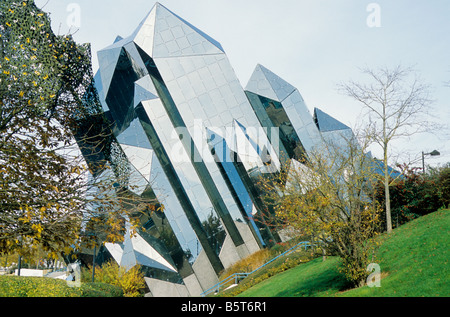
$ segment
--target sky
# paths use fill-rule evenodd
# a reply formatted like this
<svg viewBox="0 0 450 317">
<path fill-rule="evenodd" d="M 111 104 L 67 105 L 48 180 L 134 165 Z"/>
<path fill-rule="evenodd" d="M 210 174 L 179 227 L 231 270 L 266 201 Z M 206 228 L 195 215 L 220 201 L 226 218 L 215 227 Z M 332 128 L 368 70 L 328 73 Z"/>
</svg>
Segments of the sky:
<svg viewBox="0 0 450 317">
<path fill-rule="evenodd" d="M 426 156 L 426 164 L 434 167 L 450 161 L 450 135 L 449 131 L 450 109 L 450 75 L 450 0 L 378 0 L 204 0 L 159 0 L 161 4 L 221 43 L 241 84 L 244 89 L 257 63 L 261 64 L 297 88 L 302 95 L 311 113 L 316 106 L 350 127 L 355 127 L 361 120 L 361 105 L 338 91 L 338 83 L 362 80 L 360 68 L 365 67 L 373 68 L 402 66 L 414 68 L 425 83 L 430 85 L 436 122 L 444 127 L 433 133 L 420 134 L 407 139 L 399 139 L 393 143 L 392 152 L 393 157 L 400 155 L 399 160 L 403 162 L 414 162 L 414 166 L 421 166 L 421 153 L 437 150 L 442 154 L 437 157 Z M 129 36 L 155 4 L 154 0 L 35 0 L 36 5 L 50 14 L 54 33 L 62 35 L 71 32 L 78 43 L 91 43 L 94 71 L 98 70 L 97 52 L 113 43 L 117 35 L 124 37 Z M 377 157 L 381 157 L 381 150 L 374 146 L 371 152 Z"/>
</svg>

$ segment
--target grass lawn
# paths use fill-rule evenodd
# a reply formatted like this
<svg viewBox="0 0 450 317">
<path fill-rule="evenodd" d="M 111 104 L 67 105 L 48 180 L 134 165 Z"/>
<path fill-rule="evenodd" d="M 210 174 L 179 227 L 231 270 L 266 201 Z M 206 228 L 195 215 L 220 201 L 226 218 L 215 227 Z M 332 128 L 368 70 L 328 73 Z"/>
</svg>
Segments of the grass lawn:
<svg viewBox="0 0 450 317">
<path fill-rule="evenodd" d="M 319 258 L 286 271 L 270 278 L 241 293 L 239 296 L 246 297 L 257 297 L 346 296 L 387 297 L 391 296 L 406 297 L 446 297 L 450 296 L 450 272 L 448 266 L 449 255 L 448 250 L 449 241 L 450 215 L 450 210 L 441 210 L 410 222 L 396 229 L 389 235 L 385 234 L 379 237 L 383 242 L 378 252 L 376 262 L 380 265 L 382 274 L 381 287 L 375 287 L 371 288 L 367 286 L 355 289 L 347 289 L 347 284 L 338 271 L 339 261 L 338 257 L 332 257 L 324 262 Z"/>
<path fill-rule="evenodd" d="M 334 257 L 324 262 L 321 258 L 316 259 L 279 274 L 258 284 L 238 295 L 240 297 L 283 297 L 314 296 L 327 296 L 335 293 L 345 286 L 345 282 L 338 273 L 337 268 L 339 259 Z"/>
</svg>

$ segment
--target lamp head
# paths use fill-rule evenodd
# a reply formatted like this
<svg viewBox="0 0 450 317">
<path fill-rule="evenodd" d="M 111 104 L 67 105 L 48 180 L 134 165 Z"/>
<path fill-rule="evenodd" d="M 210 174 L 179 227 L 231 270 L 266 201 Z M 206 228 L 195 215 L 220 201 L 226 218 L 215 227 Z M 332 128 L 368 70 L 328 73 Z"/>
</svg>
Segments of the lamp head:
<svg viewBox="0 0 450 317">
<path fill-rule="evenodd" d="M 428 153 L 432 156 L 439 156 L 440 154 L 441 153 L 436 150 L 432 151 L 431 153 Z"/>
</svg>

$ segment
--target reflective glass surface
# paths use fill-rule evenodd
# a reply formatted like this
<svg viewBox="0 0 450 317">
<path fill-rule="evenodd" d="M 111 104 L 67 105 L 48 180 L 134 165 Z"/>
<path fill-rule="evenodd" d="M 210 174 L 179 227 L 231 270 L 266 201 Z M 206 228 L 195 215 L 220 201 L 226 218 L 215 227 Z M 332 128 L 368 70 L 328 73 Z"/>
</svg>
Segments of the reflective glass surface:
<svg viewBox="0 0 450 317">
<path fill-rule="evenodd" d="M 117 177 L 117 183 L 134 195 L 163 207 L 163 211 L 151 211 L 143 209 L 139 219 L 143 228 L 135 238 L 129 237 L 121 244 L 107 244 L 105 253 L 124 266 L 143 265 L 147 277 L 184 285 L 187 278 L 195 280 L 195 286 L 185 285 L 192 292 L 211 286 L 225 266 L 245 255 L 273 241 L 279 241 L 278 234 L 268 229 L 255 179 L 265 173 L 278 171 L 282 154 L 302 161 L 314 147 L 320 146 L 325 139 L 340 143 L 351 130 L 319 110 L 315 111 L 314 121 L 297 89 L 263 66 L 258 64 L 244 92 L 221 45 L 215 40 L 163 6 L 158 2 L 129 37 L 116 39 L 113 44 L 98 52 L 99 70 L 95 77 L 99 111 L 82 124 L 85 134 L 101 142 L 88 144 L 82 133 L 77 138 L 92 171 L 92 177 Z M 108 137 L 96 137 L 96 133 L 105 131 Z"/>
<path fill-rule="evenodd" d="M 246 92 L 259 119 L 262 125 L 269 127 L 274 126 L 280 128 L 280 138 L 289 157 L 301 160 L 305 159 L 308 151 L 312 151 L 323 146 L 323 141 L 319 131 L 300 94 L 297 89 L 269 70 L 261 65 L 257 65 L 246 87 Z M 263 113 L 262 108 L 264 108 L 265 114 Z"/>
<path fill-rule="evenodd" d="M 314 111 L 314 119 L 317 126 L 321 132 L 324 132 L 340 130 L 351 129 L 350 128 L 334 118 L 317 108 L 315 108 Z"/>
</svg>

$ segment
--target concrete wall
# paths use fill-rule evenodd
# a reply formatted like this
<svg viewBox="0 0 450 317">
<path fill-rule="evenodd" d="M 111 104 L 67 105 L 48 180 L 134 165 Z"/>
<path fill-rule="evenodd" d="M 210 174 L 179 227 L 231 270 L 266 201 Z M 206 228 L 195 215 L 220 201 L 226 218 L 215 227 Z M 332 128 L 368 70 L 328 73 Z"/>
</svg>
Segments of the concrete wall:
<svg viewBox="0 0 450 317">
<path fill-rule="evenodd" d="M 43 277 L 46 272 L 44 272 L 44 270 L 29 269 L 25 269 L 21 268 L 20 272 L 20 276 L 26 276 L 39 277 Z M 18 275 L 18 269 L 15 270 L 15 275 Z"/>
<path fill-rule="evenodd" d="M 145 280 L 151 292 L 146 294 L 147 297 L 186 297 L 190 296 L 190 295 L 185 285 L 177 284 L 155 279 L 144 277 Z"/>
</svg>

